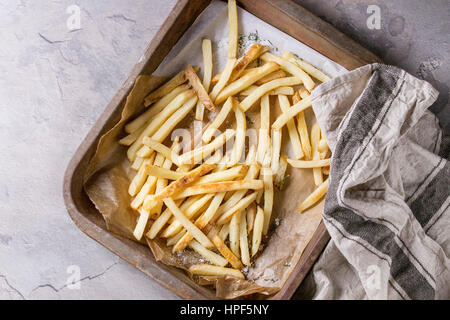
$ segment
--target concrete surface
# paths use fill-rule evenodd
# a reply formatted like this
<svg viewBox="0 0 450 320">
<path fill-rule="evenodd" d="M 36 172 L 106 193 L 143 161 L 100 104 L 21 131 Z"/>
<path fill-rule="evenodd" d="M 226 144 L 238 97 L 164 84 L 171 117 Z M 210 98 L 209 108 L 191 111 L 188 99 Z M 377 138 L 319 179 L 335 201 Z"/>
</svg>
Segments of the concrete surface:
<svg viewBox="0 0 450 320">
<path fill-rule="evenodd" d="M 0 299 L 175 299 L 174 295 L 83 234 L 71 221 L 63 203 L 61 187 L 64 170 L 73 153 L 106 105 L 126 78 L 128 73 L 173 7 L 175 0 L 147 0 L 45 1 L 10 0 L 0 2 L 0 138 Z M 450 6 L 448 1 L 431 1 L 409 0 L 387 1 L 376 0 L 366 1 L 334 0 L 328 1 L 298 0 L 301 4 L 365 45 L 385 60 L 429 81 L 441 91 L 440 100 L 433 108 L 448 132 L 450 128 L 450 109 L 448 105 L 449 57 Z M 381 9 L 381 30 L 369 30 L 366 25 L 368 4 L 378 4 Z M 65 11 L 73 4 L 79 5 L 81 16 L 81 29 L 69 32 L 66 23 L 71 14 Z M 68 286 L 66 282 L 76 275 L 78 269 L 80 273 L 80 288 Z"/>
</svg>

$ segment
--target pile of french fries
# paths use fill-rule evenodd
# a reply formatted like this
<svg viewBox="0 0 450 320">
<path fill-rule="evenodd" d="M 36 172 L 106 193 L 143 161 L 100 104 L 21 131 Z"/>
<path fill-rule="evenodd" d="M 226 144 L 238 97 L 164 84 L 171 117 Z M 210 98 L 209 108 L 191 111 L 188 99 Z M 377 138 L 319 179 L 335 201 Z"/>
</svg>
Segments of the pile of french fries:
<svg viewBox="0 0 450 320">
<path fill-rule="evenodd" d="M 137 171 L 129 186 L 129 193 L 132 197 L 131 207 L 140 214 L 133 234 L 138 241 L 144 237 L 165 239 L 174 252 L 190 249 L 198 253 L 208 263 L 191 266 L 189 270 L 192 274 L 211 276 L 229 276 L 241 279 L 245 278 L 241 270 L 250 265 L 260 249 L 263 236 L 267 235 L 270 225 L 274 194 L 274 185 L 279 187 L 283 183 L 288 165 L 294 168 L 309 168 L 313 170 L 314 182 L 317 187 L 299 206 L 300 213 L 317 203 L 327 191 L 330 166 L 330 153 L 328 145 L 317 122 L 308 130 L 304 111 L 311 106 L 310 93 L 315 86 L 314 78 L 321 82 L 330 80 L 326 74 L 287 51 L 280 57 L 268 52 L 268 48 L 257 43 L 253 44 L 241 58 L 236 58 L 238 45 L 237 9 L 235 0 L 228 0 L 229 32 L 227 61 L 223 71 L 213 77 L 212 48 L 210 39 L 202 39 L 203 67 L 203 77 L 201 81 L 197 74 L 199 68 L 190 65 L 145 98 L 144 105 L 149 108 L 125 126 L 126 136 L 118 142 L 128 147 L 127 156 L 133 169 Z M 174 128 L 195 108 L 195 120 L 203 121 L 206 108 L 214 118 L 202 133 L 202 143 L 191 150 L 180 154 L 180 141 L 175 137 L 170 147 L 163 144 Z M 257 106 L 259 101 L 261 119 L 257 146 L 253 145 L 246 148 L 245 137 L 247 122 L 246 111 Z M 282 113 L 274 122 L 270 122 L 271 104 L 270 96 L 276 96 Z M 216 137 L 216 132 L 234 112 L 236 129 L 229 128 Z M 282 139 L 289 139 L 295 159 L 289 159 L 281 151 Z M 219 150 L 234 137 L 232 151 L 224 155 Z"/>
</svg>

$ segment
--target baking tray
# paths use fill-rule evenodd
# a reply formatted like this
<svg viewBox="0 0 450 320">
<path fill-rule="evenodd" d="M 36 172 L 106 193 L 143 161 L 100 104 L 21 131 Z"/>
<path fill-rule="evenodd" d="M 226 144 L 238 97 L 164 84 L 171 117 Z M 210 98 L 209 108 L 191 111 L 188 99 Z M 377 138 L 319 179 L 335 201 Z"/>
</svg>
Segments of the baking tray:
<svg viewBox="0 0 450 320">
<path fill-rule="evenodd" d="M 156 261 L 147 247 L 131 240 L 120 237 L 108 231 L 104 220 L 83 190 L 83 177 L 89 161 L 94 154 L 99 138 L 118 122 L 127 96 L 139 74 L 152 74 L 179 39 L 211 1 L 207 0 L 179 0 L 145 51 L 145 58 L 134 66 L 127 79 L 103 112 L 75 153 L 66 170 L 63 185 L 63 195 L 67 209 L 74 223 L 86 234 L 122 258 L 183 299 L 216 299 L 215 292 L 209 288 L 201 286 L 192 281 L 184 271 L 163 264 Z M 314 49 L 349 70 L 368 64 L 381 61 L 378 57 L 299 5 L 289 0 L 240 0 L 239 6 L 261 19 Z M 323 222 L 321 222 L 292 273 L 281 290 L 268 299 L 290 299 L 330 239 Z"/>
</svg>

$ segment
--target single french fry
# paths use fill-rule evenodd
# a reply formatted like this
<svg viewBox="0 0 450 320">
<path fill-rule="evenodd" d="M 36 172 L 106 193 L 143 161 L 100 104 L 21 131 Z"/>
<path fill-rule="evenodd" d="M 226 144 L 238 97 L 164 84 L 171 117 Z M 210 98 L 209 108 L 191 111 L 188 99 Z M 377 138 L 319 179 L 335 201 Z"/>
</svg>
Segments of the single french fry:
<svg viewBox="0 0 450 320">
<path fill-rule="evenodd" d="M 300 159 L 304 157 L 299 136 L 297 130 L 294 119 L 290 119 L 287 123 L 288 132 L 294 155 L 296 159 Z M 289 111 L 290 107 L 289 99 L 284 95 L 278 95 L 278 99 L 279 101 L 280 107 L 283 113 L 285 113 Z"/>
<path fill-rule="evenodd" d="M 232 251 L 237 257 L 240 257 L 240 250 L 239 245 L 240 235 L 240 231 L 239 226 L 240 222 L 241 212 L 238 212 L 238 213 L 232 216 L 230 223 L 229 239 L 231 252 Z"/>
<path fill-rule="evenodd" d="M 190 86 L 186 83 L 175 88 L 166 95 L 160 99 L 150 108 L 138 117 L 133 120 L 126 125 L 125 126 L 125 131 L 128 133 L 132 133 L 144 125 L 156 115 L 160 112 L 180 93 L 188 90 Z"/>
<path fill-rule="evenodd" d="M 198 97 L 200 102 L 211 112 L 215 112 L 215 106 L 213 102 L 210 98 L 207 92 L 202 83 L 195 72 L 194 71 L 191 65 L 188 65 L 185 70 L 187 79 L 195 91 Z"/>
<path fill-rule="evenodd" d="M 181 178 L 186 175 L 185 173 L 173 171 L 169 169 L 159 167 L 155 166 L 149 165 L 149 169 L 148 174 L 157 178 L 159 178 L 171 180 L 176 180 Z"/>
<path fill-rule="evenodd" d="M 188 187 L 173 196 L 174 199 L 180 199 L 195 195 L 209 193 L 226 192 L 231 191 L 252 189 L 253 190 L 258 190 L 263 188 L 263 182 L 259 180 L 238 180 L 236 181 L 229 181 L 198 185 Z"/>
<path fill-rule="evenodd" d="M 254 83 L 265 76 L 268 75 L 274 71 L 275 71 L 280 67 L 275 63 L 267 63 L 262 66 L 254 69 L 231 83 L 223 89 L 217 97 L 214 102 L 218 104 L 224 101 L 229 97 L 234 95 L 247 88 Z"/>
<path fill-rule="evenodd" d="M 143 131 L 139 137 L 130 147 L 127 151 L 128 160 L 133 161 L 136 156 L 137 151 L 142 147 L 143 143 L 143 138 L 146 136 L 150 136 L 154 134 L 174 113 L 185 105 L 187 101 L 194 96 L 195 92 L 192 90 L 188 90 L 182 92 L 175 97 L 165 108 L 152 119 L 148 125 Z"/>
<path fill-rule="evenodd" d="M 320 159 L 325 159 L 329 150 L 329 147 L 325 138 L 323 137 L 319 140 L 318 150 L 320 154 Z"/>
<path fill-rule="evenodd" d="M 245 175 L 248 170 L 249 166 L 247 165 L 240 165 L 228 169 L 226 170 L 214 172 L 203 176 L 193 183 L 192 186 L 198 185 L 218 182 L 225 181 L 230 181 L 237 178 L 242 177 Z"/>
<path fill-rule="evenodd" d="M 212 137 L 215 133 L 217 129 L 221 126 L 227 117 L 229 113 L 233 108 L 233 102 L 231 97 L 227 99 L 227 100 L 222 107 L 220 111 L 219 111 L 214 119 L 206 129 L 203 134 L 202 136 L 202 140 L 205 144 L 210 142 Z"/>
<path fill-rule="evenodd" d="M 228 16 L 229 24 L 228 22 L 229 27 L 228 40 L 228 58 L 236 58 L 238 45 L 238 24 L 237 11 L 236 0 L 228 0 Z"/>
<path fill-rule="evenodd" d="M 247 169 L 250 165 L 256 165 L 256 148 L 254 144 L 253 144 L 251 145 L 250 146 L 247 155 L 247 157 L 245 161 Z"/>
<path fill-rule="evenodd" d="M 255 201 L 257 194 L 258 193 L 254 192 L 245 197 L 239 201 L 222 215 L 219 218 L 216 222 L 219 225 L 225 224 L 229 222 L 232 218 L 233 216 L 242 211 L 246 209 L 249 205 Z"/>
<path fill-rule="evenodd" d="M 251 265 L 250 261 L 250 257 L 248 245 L 247 226 L 246 214 L 242 213 L 241 214 L 241 219 L 239 227 L 240 238 L 239 242 L 240 246 L 240 251 L 242 263 L 247 266 Z"/>
<path fill-rule="evenodd" d="M 282 128 L 288 121 L 294 117 L 300 112 L 305 110 L 306 108 L 311 107 L 311 102 L 310 97 L 307 97 L 296 104 L 293 105 L 287 112 L 283 112 L 283 114 L 279 116 L 276 120 L 272 125 L 272 129 L 278 130 Z"/>
<path fill-rule="evenodd" d="M 276 79 L 282 78 L 286 77 L 286 73 L 282 70 L 277 70 L 267 75 L 255 82 L 256 85 L 259 86 L 266 83 Z"/>
<path fill-rule="evenodd" d="M 216 167 L 216 165 L 208 164 L 203 164 L 198 167 L 187 174 L 168 185 L 162 192 L 156 195 L 152 196 L 151 200 L 155 200 L 155 201 L 170 197 L 175 194 L 181 189 L 195 181 Z"/>
<path fill-rule="evenodd" d="M 210 87 L 211 81 L 213 64 L 212 61 L 212 47 L 211 40 L 206 38 L 202 40 L 203 65 L 203 79 L 202 81 L 204 89 L 208 92 Z M 204 112 L 204 105 L 199 100 L 197 103 L 195 119 L 201 121 L 203 120 Z"/>
<path fill-rule="evenodd" d="M 257 206 L 257 211 L 253 230 L 252 241 L 252 258 L 258 252 L 261 242 L 262 235 L 264 223 L 264 211 L 261 207 Z"/>
<path fill-rule="evenodd" d="M 281 153 L 280 156 L 279 164 L 277 172 L 275 174 L 275 184 L 280 191 L 283 190 L 287 178 L 286 173 L 288 163 L 287 158 L 287 156 L 283 153 Z"/>
<path fill-rule="evenodd" d="M 266 51 L 261 57 L 262 60 L 267 62 L 271 61 L 279 64 L 281 68 L 285 71 L 290 73 L 301 80 L 305 87 L 311 92 L 315 86 L 314 82 L 309 75 L 305 72 L 297 65 L 287 60 L 272 54 Z"/>
<path fill-rule="evenodd" d="M 293 95 L 295 91 L 294 91 L 293 87 L 289 86 L 284 86 L 273 89 L 265 94 L 269 95 Z M 251 85 L 251 86 L 244 90 L 240 92 L 239 93 L 240 96 L 248 96 L 255 92 L 259 87 L 255 85 Z"/>
<path fill-rule="evenodd" d="M 211 276 L 228 276 L 240 279 L 245 279 L 244 275 L 239 270 L 235 269 L 216 266 L 211 265 L 207 264 L 196 264 L 198 265 L 193 265 L 187 270 L 192 274 L 196 275 Z"/>
<path fill-rule="evenodd" d="M 200 254 L 200 255 L 211 263 L 217 266 L 224 267 L 228 264 L 228 261 L 223 257 L 214 252 L 207 249 L 198 242 L 194 240 L 188 245 L 193 249 L 193 250 Z"/>
<path fill-rule="evenodd" d="M 144 102 L 144 106 L 148 106 L 154 102 L 168 94 L 177 87 L 183 84 L 187 81 L 185 70 L 183 70 L 180 72 L 175 76 L 163 85 L 158 88 L 145 97 Z M 196 73 L 199 69 L 199 66 L 194 66 L 193 68 Z"/>
<path fill-rule="evenodd" d="M 140 207 L 144 200 L 147 195 L 154 192 L 157 180 L 157 178 L 149 174 L 150 170 L 151 169 L 147 168 L 146 167 L 147 174 L 147 178 L 145 183 L 139 191 L 131 203 L 131 207 L 136 210 Z M 155 156 L 154 165 L 158 166 L 162 165 L 164 161 L 164 157 L 160 154 L 159 154 Z M 152 165 L 148 164 L 144 164 L 143 166 L 147 166 L 149 167 Z M 151 209 L 146 207 L 146 211 Z"/>
<path fill-rule="evenodd" d="M 254 202 L 247 208 L 246 213 L 247 233 L 250 234 L 250 233 L 253 229 L 256 215 L 256 203 Z"/>
<path fill-rule="evenodd" d="M 273 208 L 273 199 L 274 195 L 273 184 L 273 175 L 270 169 L 264 169 L 263 171 L 264 187 L 264 224 L 263 233 L 265 236 L 268 232 L 271 216 Z"/>
<path fill-rule="evenodd" d="M 139 169 L 144 161 L 145 158 L 140 157 L 136 157 L 136 158 L 133 162 L 131 166 L 131 168 L 135 170 L 139 170 Z"/>
<path fill-rule="evenodd" d="M 258 43 L 254 43 L 247 51 L 235 64 L 230 77 L 230 81 L 233 81 L 237 79 L 243 72 L 251 62 L 255 61 L 260 55 L 269 50 L 269 47 L 265 46 L 262 45 Z"/>
<path fill-rule="evenodd" d="M 194 159 L 203 159 L 210 155 L 210 154 L 223 146 L 226 142 L 228 140 L 234 136 L 236 132 L 232 129 L 227 129 L 224 133 L 214 139 L 211 143 L 207 144 L 185 153 L 179 156 L 178 160 L 180 164 L 193 164 Z"/>
<path fill-rule="evenodd" d="M 211 99 L 214 101 L 218 95 L 226 85 L 229 81 L 234 66 L 236 62 L 236 58 L 228 58 L 227 61 L 226 65 L 224 69 L 218 82 L 214 86 L 210 95 Z"/>
<path fill-rule="evenodd" d="M 299 58 L 299 57 L 288 51 L 287 51 L 283 53 L 282 57 L 286 59 L 295 64 L 306 72 L 313 77 L 322 82 L 325 82 L 331 79 L 330 77 L 321 71 L 310 64 Z"/>
<path fill-rule="evenodd" d="M 292 86 L 297 85 L 301 83 L 300 79 L 296 77 L 284 77 L 286 78 L 281 78 L 273 80 L 264 84 L 259 87 L 249 95 L 242 101 L 240 105 L 243 111 L 247 111 L 251 107 L 252 107 L 255 102 L 265 94 L 276 88 L 286 86 Z"/>
<path fill-rule="evenodd" d="M 323 183 L 306 198 L 300 205 L 297 212 L 301 213 L 315 204 L 325 195 L 328 189 L 329 179 L 328 177 Z"/>
<path fill-rule="evenodd" d="M 272 139 L 271 137 L 272 145 L 272 153 L 271 166 L 272 172 L 278 172 L 280 153 L 281 149 L 282 135 L 282 131 L 280 130 L 272 130 Z"/>
<path fill-rule="evenodd" d="M 312 152 L 308 129 L 307 127 L 305 115 L 304 111 L 300 111 L 297 116 L 298 130 L 303 151 L 306 159 L 309 160 L 312 158 Z M 294 105 L 298 103 L 301 99 L 301 94 L 297 91 L 293 97 L 293 101 Z M 307 92 L 307 90 L 303 88 L 302 87 L 299 91 L 302 89 Z"/>
<path fill-rule="evenodd" d="M 171 212 L 189 233 L 191 233 L 196 240 L 205 247 L 213 246 L 211 242 L 205 234 L 199 229 L 187 218 L 176 204 L 173 199 L 169 198 L 164 198 L 164 202 Z"/>
<path fill-rule="evenodd" d="M 148 171 L 149 169 L 147 165 L 153 163 L 154 159 L 154 156 L 152 157 L 144 160 L 144 161 L 139 170 L 130 183 L 128 191 L 131 196 L 135 196 L 140 190 L 146 181 L 148 175 Z"/>
<path fill-rule="evenodd" d="M 139 211 L 140 216 L 133 232 L 134 237 L 138 240 L 141 240 L 143 234 L 148 221 L 149 215 L 150 213 L 146 210 L 142 208 L 140 208 Z"/>
<path fill-rule="evenodd" d="M 232 97 L 233 101 L 234 109 L 236 120 L 236 128 L 235 141 L 234 143 L 230 161 L 229 162 L 229 166 L 233 166 L 239 162 L 242 156 L 244 150 L 245 144 L 246 131 L 247 127 L 245 114 L 244 113 L 239 106 L 239 102 Z"/>
<path fill-rule="evenodd" d="M 309 96 L 310 96 L 310 94 L 308 90 L 304 88 L 300 88 L 298 91 L 299 94 L 301 99 L 303 99 Z"/>
<path fill-rule="evenodd" d="M 222 255 L 233 267 L 234 268 L 238 269 L 242 269 L 243 267 L 242 263 L 241 262 L 237 256 L 231 251 L 220 237 L 216 234 L 215 234 L 212 239 L 213 244 L 214 244 L 217 249 Z"/>
<path fill-rule="evenodd" d="M 287 159 L 288 163 L 292 166 L 296 168 L 315 168 L 326 167 L 330 165 L 331 159 L 315 160 L 305 161 L 301 160 L 297 160 Z"/>
<path fill-rule="evenodd" d="M 312 159 L 317 161 L 320 160 L 320 153 L 318 149 L 319 145 L 320 137 L 321 135 L 320 128 L 317 122 L 312 126 L 311 130 L 311 134 L 312 154 Z M 317 167 L 313 168 L 314 181 L 316 186 L 320 186 L 323 182 L 323 176 L 321 168 Z"/>
<path fill-rule="evenodd" d="M 227 241 L 226 240 L 229 234 L 229 224 L 225 224 L 225 226 L 224 224 L 218 233 L 218 235 L 223 241 Z"/>
<path fill-rule="evenodd" d="M 261 101 L 261 105 L 260 118 L 261 116 L 258 142 L 257 159 L 258 163 L 262 164 L 264 159 L 265 153 L 267 152 L 270 141 L 269 131 L 270 129 L 270 108 L 269 97 L 267 94 L 262 96 Z"/>
<path fill-rule="evenodd" d="M 145 128 L 145 122 L 144 125 L 133 132 L 124 137 L 117 142 L 121 145 L 128 146 L 129 146 L 133 144 L 139 137 L 141 135 Z"/>
</svg>

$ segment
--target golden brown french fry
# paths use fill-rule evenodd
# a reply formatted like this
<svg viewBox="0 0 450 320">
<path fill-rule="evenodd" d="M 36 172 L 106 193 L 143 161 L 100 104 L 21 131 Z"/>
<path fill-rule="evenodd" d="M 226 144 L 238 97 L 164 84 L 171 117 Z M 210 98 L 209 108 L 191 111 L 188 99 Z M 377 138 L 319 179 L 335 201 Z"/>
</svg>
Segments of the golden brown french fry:
<svg viewBox="0 0 450 320">
<path fill-rule="evenodd" d="M 141 240 L 143 234 L 149 217 L 149 212 L 145 210 L 142 207 L 138 210 L 140 215 L 137 223 L 133 232 L 134 237 L 138 240 Z"/>
<path fill-rule="evenodd" d="M 213 102 L 210 98 L 205 88 L 204 88 L 202 83 L 195 72 L 194 71 L 191 65 L 188 65 L 185 70 L 187 79 L 197 94 L 199 100 L 209 111 L 214 112 L 215 112 L 215 106 Z"/>
<path fill-rule="evenodd" d="M 312 159 L 315 160 L 320 160 L 320 153 L 318 149 L 321 134 L 320 129 L 320 128 L 317 122 L 312 126 L 311 130 L 311 134 L 312 154 Z M 322 185 L 323 181 L 323 176 L 321 168 L 313 168 L 314 180 L 316 186 Z"/>
<path fill-rule="evenodd" d="M 259 86 L 266 83 L 271 81 L 277 79 L 281 78 L 286 77 L 286 73 L 282 70 L 277 70 L 267 75 L 255 82 L 256 85 Z"/>
<path fill-rule="evenodd" d="M 323 183 L 306 198 L 300 205 L 297 212 L 301 213 L 312 206 L 320 200 L 326 193 L 328 189 L 329 179 L 328 177 Z"/>
<path fill-rule="evenodd" d="M 173 171 L 169 169 L 159 167 L 155 166 L 149 165 L 149 169 L 148 174 L 157 178 L 167 179 L 172 180 L 176 180 L 181 178 L 185 175 L 187 175 L 185 173 Z"/>
<path fill-rule="evenodd" d="M 133 162 L 131 166 L 131 168 L 135 170 L 139 170 L 139 169 L 144 161 L 145 158 L 140 157 L 136 157 L 136 158 Z"/>
<path fill-rule="evenodd" d="M 216 266 L 211 265 L 207 264 L 196 264 L 198 265 L 193 265 L 187 270 L 192 274 L 196 275 L 211 276 L 228 276 L 240 279 L 245 279 L 244 275 L 239 270 L 235 269 Z"/>
<path fill-rule="evenodd" d="M 230 77 L 230 81 L 233 81 L 237 79 L 243 72 L 251 62 L 255 61 L 260 55 L 269 50 L 269 47 L 265 46 L 262 45 L 258 43 L 254 43 L 240 59 L 235 64 Z"/>
<path fill-rule="evenodd" d="M 212 45 L 210 39 L 203 39 L 202 42 L 203 64 L 203 79 L 202 81 L 204 89 L 208 92 L 210 87 L 211 81 L 213 64 L 212 61 Z M 203 120 L 204 112 L 204 105 L 198 100 L 197 105 L 195 119 L 201 121 Z"/>
<path fill-rule="evenodd" d="M 202 139 L 204 143 L 208 143 L 210 142 L 212 137 L 215 133 L 217 129 L 221 126 L 227 117 L 229 113 L 233 108 L 233 101 L 231 97 L 227 99 L 227 100 L 222 107 L 220 111 L 219 111 L 214 119 L 206 129 L 202 135 Z"/>
<path fill-rule="evenodd" d="M 250 233 L 253 229 L 256 215 L 256 203 L 252 203 L 247 209 L 246 211 L 247 227 L 247 233 L 250 234 Z"/>
<path fill-rule="evenodd" d="M 325 158 L 327 155 L 329 148 L 329 147 L 325 138 L 323 137 L 319 140 L 318 150 L 320 154 L 320 159 L 325 159 Z"/>
<path fill-rule="evenodd" d="M 233 216 L 230 222 L 229 240 L 230 244 L 230 248 L 233 253 L 238 257 L 240 257 L 240 252 L 239 243 L 240 237 L 239 230 L 240 232 L 239 226 L 240 222 L 241 212 L 236 213 L 238 214 L 233 215 Z"/>
<path fill-rule="evenodd" d="M 272 125 L 272 129 L 278 130 L 282 128 L 288 121 L 294 117 L 300 112 L 305 110 L 306 108 L 311 107 L 311 102 L 310 97 L 306 97 L 306 98 L 301 100 L 301 101 L 294 105 L 286 112 L 279 116 L 276 120 Z"/>
<path fill-rule="evenodd" d="M 315 86 L 314 82 L 309 75 L 305 72 L 297 65 L 281 57 L 276 56 L 270 53 L 266 52 L 261 57 L 262 60 L 267 62 L 271 61 L 279 64 L 282 69 L 301 79 L 301 80 L 310 93 Z"/>
<path fill-rule="evenodd" d="M 306 72 L 313 77 L 317 79 L 322 82 L 324 82 L 330 80 L 331 78 L 327 75 L 321 71 L 310 64 L 299 58 L 299 57 L 288 51 L 285 51 L 282 56 L 287 59 L 291 62 L 297 65 Z"/>
<path fill-rule="evenodd" d="M 164 202 L 171 212 L 189 233 L 191 233 L 196 240 L 205 247 L 209 247 L 213 245 L 205 234 L 199 229 L 187 218 L 176 204 L 173 199 L 169 198 L 164 198 Z"/>
<path fill-rule="evenodd" d="M 239 102 L 233 98 L 233 103 L 236 121 L 236 132 L 235 139 L 231 156 L 228 166 L 233 166 L 239 162 L 242 156 L 244 150 L 245 144 L 246 131 L 247 127 L 245 114 L 244 113 L 239 106 Z"/>
<path fill-rule="evenodd" d="M 174 236 L 167 239 L 166 245 L 169 247 L 176 245 L 176 244 L 187 232 L 184 228 L 183 230 Z"/>
<path fill-rule="evenodd" d="M 146 98 L 145 96 L 144 105 L 148 106 L 162 97 L 168 94 L 177 87 L 181 85 L 187 81 L 185 70 L 183 70 L 163 85 L 154 91 L 150 93 Z M 195 72 L 199 71 L 199 67 L 194 67 Z"/>
<path fill-rule="evenodd" d="M 244 112 L 248 110 L 255 102 L 265 94 L 274 89 L 279 87 L 286 86 L 292 86 L 297 85 L 301 83 L 300 79 L 296 77 L 287 77 L 273 80 L 264 84 L 254 91 L 241 102 L 241 107 Z"/>
<path fill-rule="evenodd" d="M 297 160 L 287 159 L 288 163 L 292 166 L 296 168 L 315 168 L 326 167 L 330 165 L 330 163 L 331 159 L 315 160 L 304 161 L 302 160 Z"/>
<path fill-rule="evenodd" d="M 147 110 L 142 114 L 130 122 L 125 126 L 125 131 L 128 133 L 132 133 L 144 125 L 156 115 L 160 112 L 180 93 L 188 90 L 190 86 L 186 83 L 175 88 L 166 95 L 157 101 L 152 107 Z"/>
<path fill-rule="evenodd" d="M 211 263 L 217 266 L 223 267 L 227 265 L 229 263 L 226 259 L 219 255 L 209 250 L 204 247 L 198 242 L 194 239 L 189 245 L 192 249 L 198 253 L 207 260 Z"/>
<path fill-rule="evenodd" d="M 304 155 L 302 149 L 300 139 L 297 130 L 294 119 L 290 119 L 287 123 L 288 132 L 294 155 L 296 159 L 301 159 Z M 278 99 L 279 101 L 280 107 L 283 113 L 285 113 L 289 111 L 290 107 L 289 99 L 284 95 L 278 95 Z"/>
<path fill-rule="evenodd" d="M 231 83 L 223 89 L 217 97 L 214 102 L 218 104 L 224 101 L 229 97 L 232 96 L 245 89 L 260 79 L 278 69 L 280 67 L 275 63 L 267 63 L 262 66 L 254 69 L 248 73 Z"/>
<path fill-rule="evenodd" d="M 242 263 L 241 262 L 238 258 L 226 245 L 220 237 L 217 234 L 213 236 L 212 241 L 215 246 L 217 249 L 222 255 L 233 267 L 234 268 L 238 269 L 242 269 L 243 267 Z"/>
<path fill-rule="evenodd" d="M 264 222 L 263 233 L 265 236 L 268 232 L 271 217 L 273 206 L 273 198 L 274 194 L 273 187 L 273 175 L 270 169 L 266 168 L 268 169 L 263 169 L 264 189 Z"/>
<path fill-rule="evenodd" d="M 239 232 L 240 238 L 239 242 L 240 246 L 240 251 L 242 263 L 247 266 L 250 266 L 250 257 L 248 245 L 247 229 L 247 225 L 246 214 L 245 215 L 243 211 L 241 214 L 241 219 L 239 227 L 240 228 Z"/>
<path fill-rule="evenodd" d="M 278 170 L 275 175 L 275 185 L 280 191 L 283 190 L 285 184 L 287 180 L 287 177 L 286 172 L 288 163 L 287 158 L 287 156 L 283 153 L 281 153 L 279 163 Z"/>
<path fill-rule="evenodd" d="M 162 154 L 165 158 L 169 159 L 176 164 L 178 163 L 177 159 L 172 158 L 174 154 L 171 149 L 159 142 L 154 140 L 151 138 L 147 136 L 143 138 L 143 144 L 157 152 Z"/>
<path fill-rule="evenodd" d="M 196 185 L 205 184 L 223 181 L 230 181 L 236 178 L 244 176 L 248 170 L 249 166 L 247 165 L 240 165 L 228 169 L 226 170 L 214 172 L 207 175 L 203 176 L 196 181 L 191 185 Z"/>
<path fill-rule="evenodd" d="M 181 189 L 185 187 L 198 179 L 216 167 L 216 165 L 210 164 L 203 164 L 198 167 L 187 174 L 168 185 L 162 192 L 156 195 L 152 196 L 151 200 L 157 201 L 166 198 L 173 196 L 175 194 Z"/>
<path fill-rule="evenodd" d="M 306 159 L 309 160 L 312 158 L 312 152 L 308 129 L 307 127 L 305 115 L 304 111 L 302 111 L 298 113 L 297 118 L 298 126 L 298 130 L 303 151 Z M 301 94 L 297 91 L 293 97 L 293 103 L 296 104 L 301 100 Z M 303 88 L 300 89 L 304 89 L 307 93 L 307 90 Z"/>
<path fill-rule="evenodd" d="M 262 235 L 264 223 L 264 211 L 261 207 L 257 206 L 257 211 L 253 230 L 252 241 L 252 256 L 256 256 L 255 255 L 258 251 L 260 246 Z"/>
<path fill-rule="evenodd" d="M 178 193 L 173 196 L 174 199 L 179 199 L 188 197 L 194 195 L 209 193 L 226 192 L 231 191 L 252 189 L 253 190 L 258 190 L 263 188 L 263 182 L 259 180 L 239 180 L 235 181 L 228 181 L 205 184 L 187 187 L 182 191 Z"/>
<path fill-rule="evenodd" d="M 219 225 L 225 224 L 229 222 L 232 218 L 235 215 L 239 212 L 240 212 L 246 209 L 249 205 L 255 201 L 257 194 L 258 193 L 254 192 L 245 197 L 239 201 L 222 215 L 219 218 L 216 222 Z"/>
</svg>

